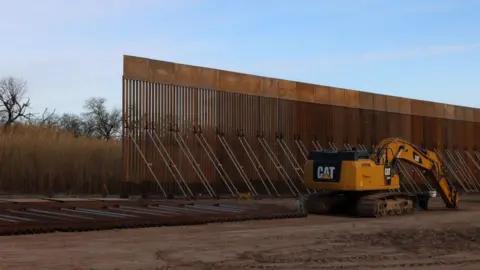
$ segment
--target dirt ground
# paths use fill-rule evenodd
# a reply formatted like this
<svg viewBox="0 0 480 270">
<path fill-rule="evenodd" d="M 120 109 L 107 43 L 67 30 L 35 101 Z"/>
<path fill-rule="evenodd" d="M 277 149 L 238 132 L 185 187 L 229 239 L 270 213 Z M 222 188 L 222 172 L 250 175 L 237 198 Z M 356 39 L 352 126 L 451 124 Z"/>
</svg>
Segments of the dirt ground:
<svg viewBox="0 0 480 270">
<path fill-rule="evenodd" d="M 464 202 L 461 210 L 420 212 L 406 217 L 391 217 L 380 219 L 359 219 L 343 217 L 310 216 L 304 219 L 261 221 L 181 227 L 136 229 L 77 233 L 65 233 L 4 237 L 0 237 L 0 269 L 149 269 L 445 269 L 480 269 L 480 201 Z"/>
</svg>

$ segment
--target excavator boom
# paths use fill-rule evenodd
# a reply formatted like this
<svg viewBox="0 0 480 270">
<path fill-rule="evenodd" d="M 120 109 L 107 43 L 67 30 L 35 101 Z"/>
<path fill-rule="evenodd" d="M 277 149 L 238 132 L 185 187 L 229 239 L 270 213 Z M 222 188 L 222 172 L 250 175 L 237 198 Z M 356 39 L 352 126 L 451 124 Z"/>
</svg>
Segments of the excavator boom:
<svg viewBox="0 0 480 270">
<path fill-rule="evenodd" d="M 373 160 L 380 164 L 390 164 L 393 168 L 398 161 L 405 161 L 412 165 L 423 169 L 426 179 L 430 180 L 438 192 L 441 196 L 445 203 L 446 207 L 451 208 L 458 208 L 459 202 L 458 192 L 446 176 L 444 167 L 442 162 L 436 153 L 419 147 L 399 138 L 389 138 L 380 142 L 372 155 Z"/>
</svg>

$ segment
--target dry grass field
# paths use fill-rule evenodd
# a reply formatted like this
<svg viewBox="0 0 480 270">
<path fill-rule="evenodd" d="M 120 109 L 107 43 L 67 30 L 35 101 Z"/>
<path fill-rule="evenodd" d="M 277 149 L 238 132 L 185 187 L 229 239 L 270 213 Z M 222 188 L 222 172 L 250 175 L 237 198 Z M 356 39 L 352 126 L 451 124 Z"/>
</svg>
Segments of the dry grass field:
<svg viewBox="0 0 480 270">
<path fill-rule="evenodd" d="M 83 137 L 75 138 L 71 133 L 61 132 L 51 128 L 19 125 L 8 128 L 0 129 L 0 193 L 42 194 L 61 193 L 87 194 L 103 192 L 114 189 L 118 194 L 121 182 L 121 144 L 117 142 L 107 142 Z"/>
</svg>

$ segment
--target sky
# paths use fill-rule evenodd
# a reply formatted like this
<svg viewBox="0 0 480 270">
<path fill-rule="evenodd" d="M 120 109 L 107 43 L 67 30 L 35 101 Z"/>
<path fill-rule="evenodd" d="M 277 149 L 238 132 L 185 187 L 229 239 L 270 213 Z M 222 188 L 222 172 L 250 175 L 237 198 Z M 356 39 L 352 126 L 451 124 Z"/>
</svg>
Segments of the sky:
<svg viewBox="0 0 480 270">
<path fill-rule="evenodd" d="M 14 76 L 28 81 L 28 92 L 34 112 L 40 112 L 47 108 L 59 112 L 81 112 L 84 99 L 95 96 L 107 98 L 109 106 L 121 108 L 121 83 L 123 54 L 131 55 L 298 81 L 472 107 L 480 107 L 480 62 L 480 0 L 295 0 L 120 0 L 0 0 L 0 36 L 0 77 Z"/>
</svg>

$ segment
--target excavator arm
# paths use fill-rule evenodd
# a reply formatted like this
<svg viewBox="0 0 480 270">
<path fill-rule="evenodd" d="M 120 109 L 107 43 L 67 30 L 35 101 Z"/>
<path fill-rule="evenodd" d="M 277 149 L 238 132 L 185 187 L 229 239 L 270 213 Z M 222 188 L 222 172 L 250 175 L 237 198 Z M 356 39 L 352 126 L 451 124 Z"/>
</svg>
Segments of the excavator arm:
<svg viewBox="0 0 480 270">
<path fill-rule="evenodd" d="M 389 138 L 380 142 L 377 146 L 371 157 L 377 164 L 388 164 L 394 168 L 399 161 L 405 161 L 410 164 L 424 170 L 425 175 L 433 184 L 445 203 L 446 207 L 451 208 L 458 208 L 459 202 L 458 192 L 450 181 L 447 179 L 443 165 L 440 159 L 436 153 L 419 147 L 407 141 L 397 138 Z"/>
</svg>

